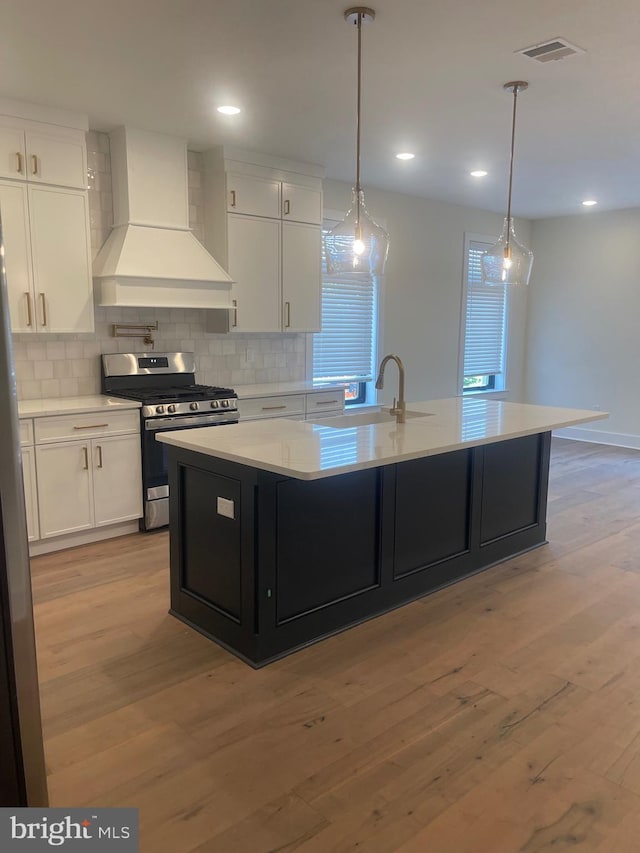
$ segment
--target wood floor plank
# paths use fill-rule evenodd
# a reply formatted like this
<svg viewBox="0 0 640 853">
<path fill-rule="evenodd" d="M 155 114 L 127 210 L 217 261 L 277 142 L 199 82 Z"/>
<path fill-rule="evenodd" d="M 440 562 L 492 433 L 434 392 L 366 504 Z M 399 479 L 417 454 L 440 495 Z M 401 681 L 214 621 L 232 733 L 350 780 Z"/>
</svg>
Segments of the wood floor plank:
<svg viewBox="0 0 640 853">
<path fill-rule="evenodd" d="M 52 805 L 126 805 L 140 808 L 142 853 L 274 853 L 278 851 L 395 853 L 540 853 L 575 849 L 589 853 L 633 853 L 640 848 L 640 538 L 640 452 L 554 439 L 549 500 L 549 544 L 256 671 L 168 615 L 168 534 L 135 534 L 32 559 L 32 571 L 45 746 Z"/>
</svg>

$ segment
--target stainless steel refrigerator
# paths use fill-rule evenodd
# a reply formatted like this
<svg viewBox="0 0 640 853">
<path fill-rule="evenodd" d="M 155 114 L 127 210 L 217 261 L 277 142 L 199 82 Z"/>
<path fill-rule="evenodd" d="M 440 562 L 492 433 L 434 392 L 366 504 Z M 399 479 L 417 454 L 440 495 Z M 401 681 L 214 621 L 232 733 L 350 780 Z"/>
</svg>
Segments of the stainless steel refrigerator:
<svg viewBox="0 0 640 853">
<path fill-rule="evenodd" d="M 0 806 L 47 806 L 47 789 L 42 736 L 29 563 L 17 412 L 16 383 L 11 341 L 3 246 L 0 227 Z"/>
</svg>

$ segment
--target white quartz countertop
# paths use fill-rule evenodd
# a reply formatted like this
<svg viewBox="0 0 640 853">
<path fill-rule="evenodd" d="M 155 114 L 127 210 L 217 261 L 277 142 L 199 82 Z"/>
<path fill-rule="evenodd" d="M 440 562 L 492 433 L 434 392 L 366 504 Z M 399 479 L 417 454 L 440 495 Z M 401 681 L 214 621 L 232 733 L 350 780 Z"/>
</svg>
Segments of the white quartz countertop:
<svg viewBox="0 0 640 853">
<path fill-rule="evenodd" d="M 458 398 L 407 404 L 407 410 L 422 413 L 419 417 L 408 418 L 405 424 L 391 422 L 365 425 L 343 426 L 348 416 L 324 419 L 317 422 L 276 419 L 161 433 L 157 439 L 170 445 L 304 480 L 312 480 L 514 438 L 605 418 L 608 413 L 479 399 Z M 332 422 L 343 428 L 331 428 Z M 354 424 L 362 419 L 356 414 Z"/>
<path fill-rule="evenodd" d="M 239 399 L 244 399 L 256 397 L 274 396 L 305 393 L 322 392 L 332 388 L 341 387 L 345 386 L 332 383 L 320 384 L 309 381 L 290 381 L 240 386 L 234 386 Z"/>
<path fill-rule="evenodd" d="M 51 416 L 78 413 L 104 411 L 110 409 L 133 409 L 140 408 L 141 403 L 137 401 L 114 398 L 103 395 L 51 398 L 36 400 L 18 401 L 18 413 L 20 418 Z"/>
</svg>

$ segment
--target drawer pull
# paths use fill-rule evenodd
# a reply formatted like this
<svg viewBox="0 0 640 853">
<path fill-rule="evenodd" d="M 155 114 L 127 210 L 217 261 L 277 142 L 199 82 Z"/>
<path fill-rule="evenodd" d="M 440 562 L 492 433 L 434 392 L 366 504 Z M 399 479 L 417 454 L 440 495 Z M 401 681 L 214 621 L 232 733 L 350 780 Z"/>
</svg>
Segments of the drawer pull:
<svg viewBox="0 0 640 853">
<path fill-rule="evenodd" d="M 16 152 L 16 160 L 17 172 L 21 174 L 22 174 L 23 170 L 23 162 L 22 155 L 20 152 Z"/>
<path fill-rule="evenodd" d="M 77 430 L 93 429 L 107 427 L 110 425 L 107 423 L 100 423 L 102 424 L 79 425 L 74 425 L 72 429 Z"/>
<path fill-rule="evenodd" d="M 316 406 L 329 405 L 338 404 L 341 402 L 338 400 L 331 400 L 327 401 L 316 401 L 315 404 Z"/>
<path fill-rule="evenodd" d="M 287 406 L 285 405 L 278 405 L 276 406 L 263 406 L 261 410 L 266 411 L 283 410 L 287 408 Z"/>
<path fill-rule="evenodd" d="M 88 450 L 86 446 L 82 448 L 84 457 L 84 464 L 83 468 L 84 470 L 88 470 L 89 466 L 88 454 Z"/>
</svg>

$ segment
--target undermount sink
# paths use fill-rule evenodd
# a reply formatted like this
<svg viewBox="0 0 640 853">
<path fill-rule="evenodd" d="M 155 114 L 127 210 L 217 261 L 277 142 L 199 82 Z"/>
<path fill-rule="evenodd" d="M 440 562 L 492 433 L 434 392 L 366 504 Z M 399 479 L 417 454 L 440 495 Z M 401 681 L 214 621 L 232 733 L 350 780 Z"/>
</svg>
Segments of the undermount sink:
<svg viewBox="0 0 640 853">
<path fill-rule="evenodd" d="M 339 429 L 368 425 L 391 423 L 396 423 L 396 416 L 391 414 L 387 411 L 375 411 L 371 412 L 365 412 L 358 414 L 339 416 L 324 420 L 312 421 L 317 425 Z M 432 413 L 428 413 L 411 411 L 405 411 L 405 419 L 430 417 Z"/>
</svg>

